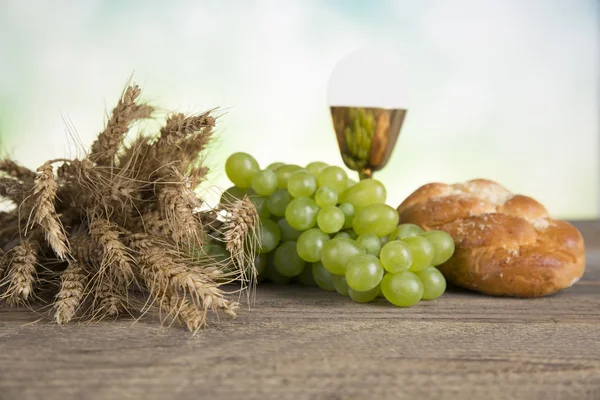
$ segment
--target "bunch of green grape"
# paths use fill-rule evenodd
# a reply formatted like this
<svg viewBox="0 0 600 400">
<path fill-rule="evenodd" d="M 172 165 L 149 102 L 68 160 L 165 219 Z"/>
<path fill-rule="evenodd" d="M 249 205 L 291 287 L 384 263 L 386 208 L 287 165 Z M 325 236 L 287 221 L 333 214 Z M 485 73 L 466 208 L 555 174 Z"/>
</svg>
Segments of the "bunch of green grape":
<svg viewBox="0 0 600 400">
<path fill-rule="evenodd" d="M 422 300 L 433 300 L 443 294 L 446 288 L 446 280 L 436 267 L 449 259 L 454 251 L 454 240 L 444 231 L 425 231 L 413 224 L 399 224 L 399 217 L 395 208 L 385 204 L 387 192 L 383 184 L 373 178 L 353 182 L 342 168 L 315 161 L 303 167 L 275 162 L 262 171 L 252 155 L 237 152 L 226 160 L 226 173 L 234 185 L 223 195 L 239 198 L 247 194 L 256 206 L 261 219 L 260 234 L 260 253 L 254 262 L 261 280 L 268 280 L 276 284 L 284 284 L 294 280 L 309 286 L 317 286 L 326 291 L 335 291 L 357 302 L 369 302 L 382 296 L 395 306 L 410 307 Z"/>
</svg>

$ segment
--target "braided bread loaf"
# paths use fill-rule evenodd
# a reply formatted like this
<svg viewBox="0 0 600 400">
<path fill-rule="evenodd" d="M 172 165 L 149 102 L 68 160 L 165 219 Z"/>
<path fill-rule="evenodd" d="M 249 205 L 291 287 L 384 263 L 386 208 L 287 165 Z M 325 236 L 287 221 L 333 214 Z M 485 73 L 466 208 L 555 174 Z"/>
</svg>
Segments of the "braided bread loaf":
<svg viewBox="0 0 600 400">
<path fill-rule="evenodd" d="M 455 239 L 456 251 L 452 258 L 438 268 L 451 283 L 467 289 L 497 296 L 536 297 L 551 294 L 573 285 L 583 275 L 585 267 L 585 254 L 583 238 L 578 230 L 568 223 L 550 218 L 545 208 L 535 200 L 526 196 L 513 194 L 496 182 L 477 178 L 462 184 L 449 185 L 438 183 L 424 185 L 411 194 L 398 208 L 401 223 L 414 223 L 426 230 L 437 229 L 448 232 Z"/>
</svg>

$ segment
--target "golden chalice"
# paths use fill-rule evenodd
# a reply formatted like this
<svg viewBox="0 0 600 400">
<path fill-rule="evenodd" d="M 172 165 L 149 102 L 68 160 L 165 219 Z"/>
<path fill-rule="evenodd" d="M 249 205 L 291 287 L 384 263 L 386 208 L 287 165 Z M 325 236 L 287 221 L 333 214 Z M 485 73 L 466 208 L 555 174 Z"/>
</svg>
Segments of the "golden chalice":
<svg viewBox="0 0 600 400">
<path fill-rule="evenodd" d="M 387 163 L 393 150 L 400 132 L 406 113 L 406 109 L 394 109 L 338 106 L 331 106 L 331 113 L 333 124 L 342 158 L 347 167 L 358 172 L 360 179 L 371 178 L 374 172 L 382 169 Z"/>
<path fill-rule="evenodd" d="M 330 78 L 328 94 L 332 120 L 342 158 L 347 167 L 358 172 L 360 179 L 371 178 L 374 172 L 382 169 L 388 162 L 397 140 L 407 112 L 406 103 L 406 87 L 401 80 L 402 63 L 388 51 L 375 52 L 368 50 L 360 50 L 346 56 L 336 65 Z"/>
</svg>

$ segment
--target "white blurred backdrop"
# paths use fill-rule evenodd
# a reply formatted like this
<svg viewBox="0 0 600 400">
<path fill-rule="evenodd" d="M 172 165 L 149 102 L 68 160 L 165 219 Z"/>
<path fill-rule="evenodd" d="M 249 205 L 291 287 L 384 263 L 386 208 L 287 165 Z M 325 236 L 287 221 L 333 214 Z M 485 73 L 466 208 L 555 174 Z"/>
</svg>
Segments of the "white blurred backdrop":
<svg viewBox="0 0 600 400">
<path fill-rule="evenodd" d="M 599 114 L 600 110 L 599 3 L 593 0 L 509 0 L 333 1 L 329 0 L 253 1 L 141 1 L 46 1 L 4 0 L 0 3 L 0 132 L 3 150 L 32 168 L 50 158 L 76 154 L 76 147 L 65 132 L 65 119 L 71 123 L 82 143 L 88 146 L 103 125 L 106 110 L 111 109 L 130 76 L 145 89 L 144 98 L 167 110 L 201 111 L 219 105 L 226 113 L 220 120 L 218 139 L 207 159 L 213 168 L 210 184 L 228 187 L 222 164 L 228 153 L 241 150 L 252 153 L 264 167 L 274 160 L 303 164 L 316 160 L 342 164 L 329 117 L 326 92 L 329 76 L 337 61 L 355 49 L 377 45 L 404 60 L 399 73 L 405 82 L 410 107 L 397 147 L 387 168 L 376 176 L 389 187 L 389 204 L 397 204 L 418 186 L 431 181 L 455 182 L 480 176 L 498 181 L 514 191 L 536 197 L 557 217 L 574 219 L 600 217 Z"/>
</svg>

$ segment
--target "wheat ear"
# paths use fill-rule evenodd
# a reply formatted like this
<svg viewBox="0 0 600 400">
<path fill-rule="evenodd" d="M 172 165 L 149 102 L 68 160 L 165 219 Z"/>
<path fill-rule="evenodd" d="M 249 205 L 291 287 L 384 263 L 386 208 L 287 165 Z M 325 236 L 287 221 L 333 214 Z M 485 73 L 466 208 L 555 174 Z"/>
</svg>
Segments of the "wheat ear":
<svg viewBox="0 0 600 400">
<path fill-rule="evenodd" d="M 239 254 L 244 252 L 245 248 L 244 244 L 250 233 L 254 232 L 258 225 L 258 214 L 254 205 L 246 195 L 245 197 L 232 203 L 227 207 L 228 215 L 226 221 L 223 226 L 224 239 L 226 243 L 226 249 L 233 254 Z"/>
<path fill-rule="evenodd" d="M 89 226 L 89 232 L 93 241 L 97 244 L 102 251 L 103 255 L 100 269 L 102 274 L 106 268 L 108 272 L 119 285 L 126 287 L 133 281 L 134 275 L 132 265 L 132 259 L 125 245 L 119 239 L 120 234 L 117 229 L 117 225 L 103 218 L 94 218 Z"/>
<path fill-rule="evenodd" d="M 126 308 L 124 298 L 119 289 L 119 284 L 110 281 L 109 277 L 100 276 L 100 279 L 95 288 L 94 299 L 95 306 L 94 309 L 94 314 L 93 318 L 97 318 L 101 319 L 107 317 L 115 317 L 122 313 Z"/>
<path fill-rule="evenodd" d="M 144 284 L 151 296 L 158 304 L 160 310 L 165 312 L 167 317 L 172 319 L 179 320 L 186 324 L 189 330 L 194 332 L 204 325 L 206 318 L 206 308 L 201 309 L 194 303 L 187 299 L 185 293 L 180 293 L 177 289 L 172 287 L 169 281 L 170 270 L 173 264 L 171 258 L 166 254 L 159 255 L 160 251 L 156 246 L 151 238 L 146 234 L 139 233 L 127 235 L 129 246 L 137 251 L 139 255 L 138 262 L 139 274 Z M 153 262 L 159 261 L 158 265 Z"/>
<path fill-rule="evenodd" d="M 141 89 L 137 85 L 133 85 L 126 88 L 125 92 L 112 112 L 111 116 L 104 130 L 98 136 L 91 148 L 89 158 L 99 165 L 111 165 L 121 145 L 125 135 L 129 129 L 129 125 L 134 121 L 138 119 L 148 118 L 151 114 L 153 110 L 151 106 L 143 104 L 139 105 L 135 102 L 141 93 Z"/>
<path fill-rule="evenodd" d="M 46 240 L 56 255 L 61 259 L 65 260 L 69 251 L 67 237 L 62 225 L 57 215 L 55 208 L 56 193 L 58 186 L 54 178 L 52 165 L 48 162 L 41 166 L 38 170 L 39 174 L 35 181 L 33 195 L 32 224 L 38 224 L 44 229 Z"/>
<path fill-rule="evenodd" d="M 189 172 L 191 166 L 198 158 L 199 154 L 210 140 L 215 122 L 215 118 L 211 116 L 209 111 L 200 115 L 186 116 L 182 114 L 176 114 L 170 117 L 162 129 L 159 139 L 146 150 L 147 155 L 151 155 L 151 159 L 145 161 L 142 175 L 151 179 L 164 181 L 171 172 L 163 167 L 168 166 L 175 168 L 181 175 Z M 196 175 L 202 178 L 205 173 L 205 168 L 200 168 L 194 172 L 192 186 L 196 186 L 200 182 L 196 180 Z M 174 149 L 177 149 L 177 158 L 173 157 Z M 200 172 L 204 174 L 195 173 Z"/>
<path fill-rule="evenodd" d="M 225 248 L 230 252 L 237 267 L 241 269 L 250 266 L 250 275 L 254 281 L 257 277 L 257 272 L 254 267 L 253 258 L 258 246 L 256 232 L 259 226 L 259 217 L 256 208 L 247 196 L 240 200 L 237 200 L 226 206 L 227 214 L 225 222 L 221 229 L 223 233 L 223 239 L 226 243 Z"/>
<path fill-rule="evenodd" d="M 4 258 L 7 260 L 7 272 L 4 283 L 8 284 L 7 291 L 2 295 L 8 304 L 14 305 L 26 302 L 33 291 L 33 283 L 35 279 L 37 256 L 37 251 L 31 243 L 26 241 L 21 243 L 8 251 Z"/>
<path fill-rule="evenodd" d="M 167 317 L 180 320 L 182 322 L 187 326 L 188 330 L 195 333 L 205 324 L 206 316 L 206 311 L 200 310 L 189 300 L 183 296 L 171 294 L 167 294 L 162 297 L 159 302 L 159 307 L 167 312 Z"/>
<path fill-rule="evenodd" d="M 61 285 L 54 304 L 55 312 L 54 318 L 58 324 L 66 324 L 72 320 L 82 302 L 89 275 L 80 262 L 72 260 L 65 271 L 61 274 Z"/>
<path fill-rule="evenodd" d="M 172 296 L 181 291 L 185 294 L 189 294 L 198 308 L 204 312 L 209 309 L 215 311 L 219 310 L 230 316 L 234 317 L 237 303 L 225 299 L 222 292 L 214 282 L 215 277 L 214 273 L 219 271 L 192 270 L 183 263 L 175 259 L 153 244 L 151 239 L 146 236 L 137 234 L 129 239 L 130 246 L 139 252 L 138 265 L 141 277 L 154 298 L 160 302 L 164 296 Z"/>
<path fill-rule="evenodd" d="M 215 126 L 215 118 L 210 115 L 210 112 L 206 112 L 200 115 L 186 117 L 184 114 L 179 113 L 175 114 L 168 118 L 165 126 L 161 128 L 161 132 L 159 141 L 160 145 L 164 145 L 169 146 L 174 145 L 187 135 L 193 134 L 206 128 Z"/>
<path fill-rule="evenodd" d="M 169 225 L 173 239 L 176 243 L 181 242 L 185 239 L 196 241 L 198 232 L 201 228 L 198 220 L 194 214 L 194 195 L 188 191 L 183 184 L 172 186 L 168 186 L 161 188 L 158 196 L 163 218 Z"/>
</svg>

